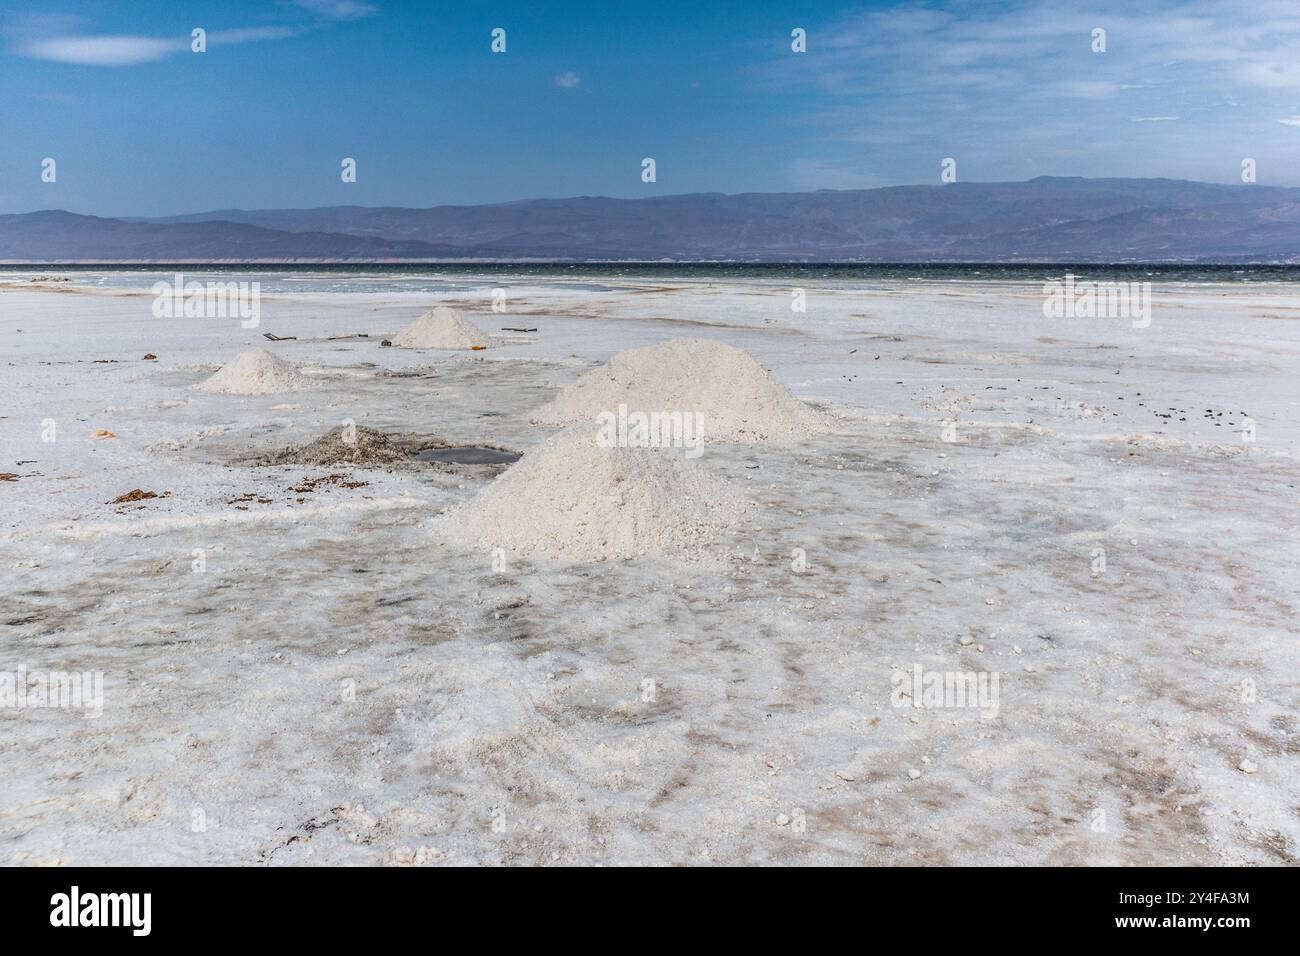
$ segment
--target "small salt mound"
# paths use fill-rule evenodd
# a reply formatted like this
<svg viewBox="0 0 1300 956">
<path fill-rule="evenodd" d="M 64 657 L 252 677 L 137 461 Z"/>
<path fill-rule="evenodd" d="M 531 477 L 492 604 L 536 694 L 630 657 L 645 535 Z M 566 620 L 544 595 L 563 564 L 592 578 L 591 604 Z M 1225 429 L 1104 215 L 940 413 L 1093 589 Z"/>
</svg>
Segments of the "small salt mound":
<svg viewBox="0 0 1300 956">
<path fill-rule="evenodd" d="M 199 386 L 201 391 L 229 394 L 268 394 L 296 390 L 304 386 L 304 381 L 292 365 L 261 348 L 253 348 L 239 354 Z"/>
<path fill-rule="evenodd" d="M 723 531 L 738 524 L 747 506 L 728 484 L 713 477 L 674 448 L 601 447 L 594 426 L 566 429 L 530 452 L 465 505 L 438 520 L 450 541 L 487 551 L 499 548 L 522 556 L 536 551 L 554 557 L 591 561 L 629 558 L 649 554 L 670 554 L 687 559 L 706 557 Z"/>
<path fill-rule="evenodd" d="M 345 464 L 375 467 L 389 465 L 408 460 L 408 455 L 381 431 L 364 426 L 337 426 L 308 444 L 295 448 L 291 448 L 271 457 L 270 464 L 328 465 Z"/>
<path fill-rule="evenodd" d="M 791 440 L 811 435 L 825 426 L 824 416 L 795 397 L 786 387 L 777 382 L 746 352 L 717 340 L 675 340 L 620 352 L 605 365 L 585 373 L 532 416 L 534 424 L 568 424 L 591 420 L 603 413 L 617 415 L 620 404 L 630 412 L 648 413 L 699 413 L 705 442 Z"/>
<path fill-rule="evenodd" d="M 470 349 L 476 346 L 488 346 L 487 336 L 458 310 L 440 305 L 393 336 L 392 343 L 395 347 L 430 349 Z"/>
</svg>

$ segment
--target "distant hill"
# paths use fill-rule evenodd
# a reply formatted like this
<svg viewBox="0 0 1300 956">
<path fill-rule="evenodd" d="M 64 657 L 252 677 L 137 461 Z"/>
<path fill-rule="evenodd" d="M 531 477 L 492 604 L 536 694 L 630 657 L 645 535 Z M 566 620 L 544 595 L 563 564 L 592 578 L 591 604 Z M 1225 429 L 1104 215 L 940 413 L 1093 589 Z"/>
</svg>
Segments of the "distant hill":
<svg viewBox="0 0 1300 956">
<path fill-rule="evenodd" d="M 344 206 L 277 210 L 226 210 L 157 219 L 106 219 L 53 211 L 0 217 L 0 260 L 416 260 L 420 259 L 677 260 L 920 262 L 1300 262 L 1300 189 L 1247 185 L 1225 185 L 1158 179 L 1097 179 L 1042 177 L 1023 183 L 970 183 L 802 193 L 693 194 L 637 199 L 590 197 L 530 200 L 494 205 L 412 208 Z"/>
<path fill-rule="evenodd" d="M 441 257 L 456 252 L 424 243 L 268 229 L 243 223 L 207 220 L 174 224 L 128 221 L 73 214 L 58 210 L 14 215 L 0 215 L 0 260 L 35 261 L 81 260 L 86 261 L 165 261 L 289 259 L 404 259 Z"/>
</svg>

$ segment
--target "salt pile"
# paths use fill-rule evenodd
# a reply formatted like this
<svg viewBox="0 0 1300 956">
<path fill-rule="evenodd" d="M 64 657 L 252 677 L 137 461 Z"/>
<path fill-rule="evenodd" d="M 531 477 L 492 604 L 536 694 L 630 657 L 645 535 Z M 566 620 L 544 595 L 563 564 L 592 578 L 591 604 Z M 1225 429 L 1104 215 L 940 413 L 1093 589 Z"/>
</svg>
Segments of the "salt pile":
<svg viewBox="0 0 1300 956">
<path fill-rule="evenodd" d="M 392 343 L 394 347 L 441 349 L 468 349 L 488 346 L 487 336 L 458 310 L 440 305 L 403 329 L 393 337 Z"/>
<path fill-rule="evenodd" d="M 287 450 L 269 459 L 271 464 L 331 465 L 346 464 L 365 466 L 385 466 L 408 460 L 408 455 L 381 431 L 361 426 L 343 425 L 334 428 L 308 444 Z"/>
<path fill-rule="evenodd" d="M 556 557 L 587 561 L 631 558 L 648 554 L 670 554 L 687 559 L 707 556 L 722 532 L 738 523 L 746 510 L 745 502 L 724 482 L 714 478 L 676 449 L 603 447 L 596 441 L 596 428 L 585 426 L 563 430 L 529 453 L 464 506 L 440 519 L 439 525 L 451 541 L 486 551 L 502 548 L 518 556 L 538 552 Z"/>
<path fill-rule="evenodd" d="M 198 386 L 200 390 L 214 393 L 251 395 L 266 394 L 296 390 L 304 386 L 304 381 L 292 365 L 261 348 L 253 348 L 241 353 Z"/>
<path fill-rule="evenodd" d="M 616 413 L 620 405 L 640 413 L 671 412 L 699 413 L 705 438 L 709 442 L 791 440 L 810 435 L 824 427 L 825 418 L 776 381 L 747 352 L 716 340 L 675 340 L 618 353 L 605 365 L 587 372 L 534 414 L 532 421 L 537 424 L 568 424 L 592 420 L 601 414 Z"/>
</svg>

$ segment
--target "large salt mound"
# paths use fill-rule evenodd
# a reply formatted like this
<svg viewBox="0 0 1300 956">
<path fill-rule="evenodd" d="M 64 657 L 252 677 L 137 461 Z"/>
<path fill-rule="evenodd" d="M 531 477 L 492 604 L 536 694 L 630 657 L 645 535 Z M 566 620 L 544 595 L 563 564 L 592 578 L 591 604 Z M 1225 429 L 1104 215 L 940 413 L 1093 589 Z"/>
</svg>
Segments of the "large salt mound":
<svg viewBox="0 0 1300 956">
<path fill-rule="evenodd" d="M 394 347 L 441 349 L 470 349 L 476 346 L 488 346 L 487 336 L 458 310 L 440 305 L 403 329 L 393 337 L 392 343 Z"/>
<path fill-rule="evenodd" d="M 626 405 L 629 413 L 680 412 L 701 413 L 704 438 L 708 442 L 790 440 L 810 435 L 824 427 L 824 416 L 795 397 L 786 387 L 777 382 L 747 352 L 716 340 L 676 340 L 617 353 L 607 364 L 584 374 L 552 401 L 535 412 L 532 421 L 538 424 L 568 424 L 592 420 L 602 413 L 618 414 L 619 405 Z"/>
<path fill-rule="evenodd" d="M 468 503 L 438 520 L 449 541 L 488 551 L 498 548 L 520 555 L 538 552 L 555 557 L 589 561 L 629 558 L 649 554 L 671 554 L 686 558 L 706 557 L 724 529 L 735 526 L 745 512 L 745 503 L 726 483 L 714 478 L 673 448 L 600 447 L 592 425 L 564 430 L 527 454 Z"/>
<path fill-rule="evenodd" d="M 261 348 L 253 348 L 239 354 L 200 385 L 200 390 L 216 393 L 233 394 L 269 394 L 295 390 L 303 387 L 304 381 L 292 365 Z"/>
</svg>

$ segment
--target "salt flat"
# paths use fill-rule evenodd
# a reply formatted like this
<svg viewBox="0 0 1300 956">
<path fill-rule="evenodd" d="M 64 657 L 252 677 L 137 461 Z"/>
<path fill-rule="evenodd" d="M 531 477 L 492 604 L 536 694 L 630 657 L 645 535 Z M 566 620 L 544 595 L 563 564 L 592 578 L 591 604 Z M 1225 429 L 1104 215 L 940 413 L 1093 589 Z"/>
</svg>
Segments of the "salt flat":
<svg viewBox="0 0 1300 956">
<path fill-rule="evenodd" d="M 1120 319 L 1045 318 L 1038 286 L 1007 283 L 823 283 L 807 289 L 807 312 L 792 313 L 790 288 L 774 281 L 608 280 L 598 285 L 493 276 L 443 294 L 267 293 L 258 329 L 227 319 L 154 319 L 148 288 L 87 290 L 13 280 L 0 290 L 0 471 L 17 476 L 0 484 L 0 671 L 102 671 L 103 714 L 0 706 L 0 860 L 11 863 L 527 863 L 1156 864 L 1297 863 L 1300 826 L 1297 616 L 1300 297 L 1292 286 L 1157 284 L 1149 328 Z M 593 564 L 531 557 L 506 564 L 441 539 L 437 519 L 491 482 L 498 466 L 264 466 L 265 457 L 350 421 L 410 440 L 530 450 L 552 433 L 529 416 L 585 371 L 624 349 L 685 337 L 717 338 L 746 350 L 835 423 L 826 434 L 790 443 L 708 445 L 697 463 L 752 502 L 751 518 L 702 563 L 655 557 Z M 255 345 L 296 364 L 308 386 L 292 393 L 238 397 L 195 390 L 220 364 Z M 462 306 L 495 343 L 480 353 L 384 348 L 378 344 L 440 301 Z M 997 674 L 997 708 L 913 705 L 910 674 Z M 113 504 L 135 488 L 160 497 Z M 491 311 L 496 287 L 507 291 L 504 313 Z"/>
</svg>

